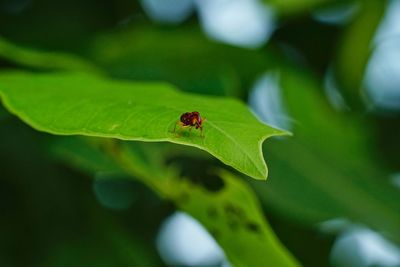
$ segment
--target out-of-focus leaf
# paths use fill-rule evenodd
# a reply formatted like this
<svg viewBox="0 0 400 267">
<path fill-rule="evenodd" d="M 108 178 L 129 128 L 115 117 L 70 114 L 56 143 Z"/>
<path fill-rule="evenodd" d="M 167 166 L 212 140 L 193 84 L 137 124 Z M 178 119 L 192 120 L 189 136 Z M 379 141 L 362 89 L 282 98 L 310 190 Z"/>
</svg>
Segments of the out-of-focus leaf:
<svg viewBox="0 0 400 267">
<path fill-rule="evenodd" d="M 89 146 L 93 154 L 104 152 L 110 156 L 110 160 L 117 162 L 128 174 L 146 184 L 162 197 L 171 200 L 180 209 L 190 214 L 204 225 L 222 247 L 231 263 L 235 266 L 299 266 L 296 262 L 276 238 L 263 216 L 257 199 L 250 188 L 231 173 L 222 170 L 216 173 L 223 182 L 223 187 L 216 191 L 210 191 L 206 188 L 195 184 L 186 179 L 177 177 L 176 166 L 166 166 L 162 160 L 162 150 L 158 144 L 143 145 L 139 143 L 120 143 L 104 140 L 98 140 L 97 147 L 95 141 Z M 87 162 L 93 159 L 81 154 L 74 148 L 86 145 L 83 140 L 70 137 L 68 141 L 61 140 L 53 145 L 53 151 L 67 160 L 84 157 Z M 74 164 L 82 160 L 73 160 Z"/>
<path fill-rule="evenodd" d="M 40 51 L 33 49 L 21 47 L 9 42 L 5 39 L 0 37 L 0 61 L 5 60 L 9 62 L 31 68 L 47 70 L 51 70 L 55 69 L 62 70 L 74 70 L 88 72 L 94 72 L 99 73 L 100 71 L 96 66 L 85 60 L 73 55 L 59 52 L 54 52 Z"/>
<path fill-rule="evenodd" d="M 160 80 L 169 82 L 185 90 L 216 95 L 238 95 L 242 96 L 241 92 L 252 84 L 255 78 L 263 73 L 267 66 L 273 65 L 276 60 L 275 54 L 268 51 L 253 51 L 216 43 L 206 38 L 196 26 L 186 26 L 178 28 L 156 28 L 140 24 L 132 28 L 126 27 L 118 31 L 105 34 L 100 34 L 89 42 L 86 49 L 85 56 L 106 70 L 112 77 L 119 78 L 141 80 Z"/>
<path fill-rule="evenodd" d="M 53 74 L 3 73 L 0 77 L 0 95 L 5 106 L 31 126 L 39 130 L 61 135 L 70 135 L 77 134 L 90 136 L 109 137 L 127 140 L 153 141 L 166 141 L 196 147 L 208 152 L 223 162 L 256 179 L 267 179 L 267 168 L 261 152 L 261 144 L 267 137 L 286 133 L 261 123 L 253 116 L 245 105 L 234 99 L 209 97 L 184 93 L 178 91 L 168 84 L 156 83 L 136 83 L 106 80 L 84 74 Z M 199 111 L 207 120 L 204 126 L 204 137 L 200 133 L 181 130 L 173 131 L 182 113 L 195 110 Z"/>
<path fill-rule="evenodd" d="M 262 200 L 266 205 L 280 214 L 298 222 L 312 224 L 339 217 L 366 224 L 384 233 L 389 237 L 400 242 L 400 199 L 398 190 L 389 183 L 388 175 L 376 161 L 369 145 L 371 138 L 371 132 L 363 119 L 354 115 L 336 113 L 328 104 L 321 91 L 317 82 L 304 73 L 292 70 L 286 70 L 281 73 L 283 94 L 287 109 L 294 123 L 294 137 L 287 140 L 272 140 L 266 147 L 268 151 L 268 159 L 274 167 L 271 171 L 269 182 L 264 185 L 254 184 L 254 188 Z"/>
<path fill-rule="evenodd" d="M 175 202 L 179 208 L 190 214 L 201 222 L 214 236 L 220 245 L 224 248 L 225 252 L 232 263 L 236 266 L 299 266 L 278 241 L 270 228 L 266 223 L 261 210 L 257 199 L 253 192 L 241 181 L 232 174 L 224 171 L 218 174 L 224 182 L 224 188 L 219 192 L 210 192 L 200 187 L 195 187 L 190 183 L 180 183 L 180 192 L 176 195 Z"/>
<path fill-rule="evenodd" d="M 387 1 L 375 0 L 371 0 L 369 1 L 360 1 L 360 8 L 359 12 L 352 23 L 348 27 L 343 36 L 336 61 L 336 74 L 341 86 L 343 94 L 350 105 L 355 108 L 359 108 L 362 102 L 361 99 L 361 87 L 365 70 L 367 64 L 371 53 L 372 43 L 375 34 L 384 13 Z"/>
<path fill-rule="evenodd" d="M 274 65 L 278 61 L 274 53 L 268 50 L 260 51 L 253 51 L 225 45 L 213 42 L 206 38 L 199 29 L 193 26 L 189 26 L 182 28 L 156 28 L 142 23 L 133 29 L 129 28 L 124 28 L 116 32 L 99 34 L 96 38 L 92 38 L 82 49 L 82 57 L 72 54 L 27 48 L 16 45 L 0 37 L 0 59 L 28 68 L 42 70 L 70 70 L 101 73 L 106 71 L 111 77 L 118 78 L 139 80 L 164 81 L 169 82 L 186 91 L 197 92 L 204 94 L 238 96 L 243 97 L 243 91 L 251 86 L 255 78 L 262 74 L 266 68 Z"/>
<path fill-rule="evenodd" d="M 95 170 L 98 172 L 109 173 L 120 173 L 124 171 L 114 162 L 112 160 L 111 162 L 108 156 L 102 153 L 97 153 L 97 151 L 94 151 L 91 146 L 85 143 L 93 143 L 92 146 L 98 143 L 97 139 L 88 137 L 82 137 L 82 143 L 76 142 L 76 139 L 70 138 L 61 138 L 58 142 L 60 145 L 57 146 L 57 150 L 52 152 L 56 155 L 58 155 L 75 166 L 79 166 L 81 170 L 91 173 Z M 76 154 L 71 154 L 70 151 L 72 146 Z M 80 155 L 78 157 L 74 155 Z"/>
</svg>

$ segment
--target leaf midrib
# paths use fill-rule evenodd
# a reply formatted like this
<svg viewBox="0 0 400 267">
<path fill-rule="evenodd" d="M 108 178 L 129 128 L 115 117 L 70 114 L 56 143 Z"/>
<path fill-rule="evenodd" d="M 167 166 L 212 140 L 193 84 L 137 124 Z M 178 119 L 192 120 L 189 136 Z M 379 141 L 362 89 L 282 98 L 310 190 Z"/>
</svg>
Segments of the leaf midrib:
<svg viewBox="0 0 400 267">
<path fill-rule="evenodd" d="M 230 139 L 237 147 L 241 148 L 241 147 L 237 141 L 230 135 L 222 129 L 220 128 L 216 125 L 210 121 L 208 121 L 215 129 L 219 131 Z M 246 150 L 242 149 L 238 149 L 241 150 L 242 150 L 247 158 L 253 163 L 259 173 L 259 174 L 264 175 L 263 171 L 260 171 L 259 167 L 257 165 L 252 157 L 250 157 Z M 257 148 L 260 149 L 260 147 Z"/>
</svg>

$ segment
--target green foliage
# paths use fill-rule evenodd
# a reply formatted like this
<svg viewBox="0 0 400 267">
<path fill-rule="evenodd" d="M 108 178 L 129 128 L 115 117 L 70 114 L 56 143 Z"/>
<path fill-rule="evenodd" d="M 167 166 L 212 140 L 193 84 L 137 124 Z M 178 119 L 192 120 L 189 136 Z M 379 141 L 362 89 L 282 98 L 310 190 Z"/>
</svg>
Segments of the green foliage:
<svg viewBox="0 0 400 267">
<path fill-rule="evenodd" d="M 247 150 L 257 155 L 259 165 L 247 163 L 240 168 L 258 178 L 266 178 L 265 164 L 260 151 L 261 142 L 269 135 L 285 134 L 284 132 L 273 129 L 260 123 L 252 116 L 244 105 L 234 100 L 180 93 L 168 85 L 159 83 L 130 83 L 107 80 L 93 76 L 78 74 L 47 74 L 5 73 L 0 78 L 4 87 L 0 87 L 0 94 L 6 106 L 13 112 L 37 129 L 55 134 L 80 134 L 92 136 L 112 137 L 130 140 L 167 141 L 194 146 L 204 145 L 206 151 L 220 155 L 221 160 L 229 162 L 226 156 L 246 154 Z M 218 175 L 224 184 L 224 188 L 217 192 L 209 192 L 204 188 L 180 178 L 174 169 L 162 165 L 163 151 L 157 146 L 124 145 L 123 153 L 117 152 L 114 145 L 106 149 L 116 162 L 109 160 L 106 155 L 100 151 L 92 151 L 90 144 L 107 143 L 107 141 L 92 141 L 88 139 L 83 143 L 74 139 L 64 139 L 55 146 L 56 152 L 73 165 L 87 171 L 123 171 L 138 179 L 161 196 L 174 202 L 176 206 L 190 214 L 201 222 L 215 237 L 224 250 L 231 262 L 238 266 L 271 264 L 281 266 L 297 266 L 296 262 L 280 244 L 263 217 L 257 200 L 250 189 L 242 182 L 227 172 L 221 170 Z M 179 136 L 171 132 L 179 115 L 185 110 L 201 110 L 207 117 L 204 133 L 204 140 L 196 133 L 181 132 Z M 82 257 L 84 247 L 77 246 L 75 251 L 66 246 L 71 262 L 75 261 L 84 262 L 91 259 Z M 48 266 L 58 266 L 63 263 L 68 262 L 64 256 L 55 251 L 54 261 Z M 156 119 L 140 116 L 146 106 L 146 114 L 152 114 Z M 255 138 L 254 146 L 248 143 L 248 136 Z M 235 134 L 239 139 L 226 136 L 227 132 Z M 242 129 L 244 125 L 249 128 L 247 136 Z M 264 173 L 256 172 L 260 166 L 265 169 Z M 135 128 L 129 128 L 129 122 L 134 122 Z M 243 161 L 233 157 L 232 163 Z M 238 153 L 228 149 L 238 149 L 243 151 Z M 38 57 L 47 57 L 41 53 L 37 52 Z M 111 129 L 116 124 L 127 124 Z M 221 147 L 221 141 L 228 137 L 228 142 L 224 141 Z M 235 110 L 235 113 L 221 111 Z M 249 249 L 243 251 L 243 244 Z M 32 88 L 38 88 L 33 94 Z M 108 262 L 99 259 L 99 263 Z M 218 126 L 212 123 L 217 120 Z M 131 116 L 132 112 L 139 115 Z M 88 108 L 88 103 L 94 107 Z M 156 124 L 148 123 L 153 120 Z M 34 66 L 41 68 L 41 64 Z M 49 68 L 58 68 L 50 65 Z"/>
<path fill-rule="evenodd" d="M 182 185 L 182 194 L 190 195 L 190 199 L 185 201 L 180 201 L 176 204 L 182 209 L 196 218 L 206 227 L 211 231 L 218 242 L 224 249 L 228 257 L 235 266 L 300 266 L 296 262 L 286 251 L 274 235 L 271 229 L 266 223 L 259 206 L 258 201 L 253 192 L 241 181 L 236 178 L 231 174 L 225 171 L 218 173 L 224 182 L 224 188 L 218 193 L 208 192 L 201 188 L 196 188 L 190 183 Z"/>
<path fill-rule="evenodd" d="M 146 23 L 141 23 L 133 27 L 126 26 L 116 31 L 98 34 L 90 39 L 84 46 L 82 55 L 88 58 L 106 71 L 108 75 L 117 78 L 143 80 L 167 81 L 186 91 L 215 95 L 243 96 L 243 89 L 251 86 L 255 79 L 267 69 L 276 64 L 278 58 L 272 50 L 260 51 L 246 50 L 214 42 L 206 38 L 197 26 L 189 25 L 178 28 L 156 28 Z"/>
<path fill-rule="evenodd" d="M 55 134 L 67 135 L 78 134 L 90 136 L 111 137 L 126 140 L 157 141 L 165 141 L 197 147 L 210 153 L 225 163 L 254 178 L 261 179 L 267 179 L 267 169 L 261 151 L 261 144 L 267 138 L 274 135 L 280 135 L 285 133 L 261 123 L 252 115 L 245 105 L 234 99 L 224 99 L 181 93 L 167 84 L 153 83 L 137 83 L 110 81 L 91 76 L 80 74 L 55 74 L 37 75 L 25 73 L 8 73 L 1 75 L 0 94 L 6 107 L 19 116 L 27 123 L 40 130 Z M 198 132 L 182 131 L 173 132 L 177 121 L 182 113 L 195 110 L 199 111 L 207 120 L 204 126 L 204 138 Z"/>
<path fill-rule="evenodd" d="M 265 146 L 268 152 L 267 159 L 275 166 L 267 185 L 254 184 L 254 190 L 258 192 L 264 203 L 283 215 L 304 224 L 314 224 L 335 218 L 347 218 L 354 222 L 366 224 L 387 234 L 387 236 L 399 242 L 400 232 L 400 204 L 398 200 L 398 190 L 390 184 L 387 178 L 389 175 L 369 152 L 367 148 L 372 137 L 370 131 L 357 116 L 336 113 L 332 108 L 327 108 L 323 97 L 319 92 L 319 85 L 305 73 L 299 73 L 289 68 L 281 72 L 284 103 L 289 107 L 289 115 L 295 123 L 293 131 L 296 135 L 286 140 L 273 140 Z"/>
<path fill-rule="evenodd" d="M 222 170 L 216 171 L 214 178 L 220 177 L 222 184 L 221 188 L 211 189 L 192 182 L 185 177 L 180 177 L 178 171 L 180 167 L 176 165 L 167 165 L 161 160 L 167 156 L 167 150 L 155 144 L 125 143 L 117 143 L 113 141 L 98 139 L 61 138 L 51 146 L 51 150 L 60 158 L 79 168 L 89 170 L 88 166 L 93 167 L 92 171 L 106 171 L 103 166 L 111 166 L 113 161 L 117 166 L 110 167 L 109 172 L 123 171 L 147 185 L 155 191 L 161 197 L 170 200 L 180 209 L 188 213 L 201 222 L 221 245 L 230 261 L 235 266 L 299 266 L 296 262 L 278 241 L 263 216 L 258 201 L 253 192 L 245 183 L 230 173 Z M 98 157 L 103 157 L 108 154 L 110 162 L 98 161 Z"/>
<path fill-rule="evenodd" d="M 390 183 L 389 175 L 399 171 L 399 144 L 400 126 L 398 113 L 375 114 L 365 108 L 360 92 L 371 51 L 371 43 L 386 8 L 387 1 L 261 0 L 274 10 L 277 26 L 268 44 L 256 49 L 245 49 L 216 42 L 206 37 L 195 14 L 178 26 L 151 22 L 139 1 L 120 0 L 114 1 L 43 0 L 39 1 L 6 1 L 0 5 L 0 187 L 2 218 L 0 222 L 0 266 L 164 266 L 153 244 L 161 222 L 176 209 L 184 211 L 199 221 L 212 235 L 223 249 L 233 266 L 329 266 L 329 252 L 337 235 L 321 234 L 318 225 L 324 221 L 339 218 L 376 230 L 398 244 L 400 240 L 400 209 L 398 189 Z M 263 93 L 281 95 L 281 100 L 263 106 L 274 119 L 285 119 L 295 136 L 273 138 L 261 149 L 263 140 L 270 136 L 287 134 L 259 122 L 240 101 L 228 97 L 246 100 L 254 83 L 266 72 L 279 73 L 280 85 L 265 83 Z M 100 200 L 96 187 L 99 177 L 122 178 L 132 187 L 128 199 L 132 200 L 125 210 L 108 207 Z M 206 118 L 203 139 L 198 130 L 173 132 L 176 121 L 183 112 L 197 110 Z M 327 101 L 332 95 L 321 86 L 332 69 L 334 83 L 351 109 L 337 110 Z M 223 168 L 225 164 L 257 179 L 266 179 L 265 155 L 271 171 L 267 182 L 244 178 Z M 288 116 L 271 110 L 282 102 Z M 345 16 L 355 12 L 349 23 L 332 14 Z M 338 24 L 322 22 L 323 13 Z M 35 131 L 18 120 L 20 119 L 40 131 Z"/>
</svg>

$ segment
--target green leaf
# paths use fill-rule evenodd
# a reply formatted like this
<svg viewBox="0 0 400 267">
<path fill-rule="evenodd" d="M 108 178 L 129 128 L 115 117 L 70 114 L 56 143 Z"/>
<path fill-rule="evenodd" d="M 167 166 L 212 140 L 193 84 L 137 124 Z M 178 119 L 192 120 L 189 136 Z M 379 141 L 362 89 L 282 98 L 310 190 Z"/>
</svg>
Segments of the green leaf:
<svg viewBox="0 0 400 267">
<path fill-rule="evenodd" d="M 144 145 L 136 142 L 132 143 L 119 143 L 102 139 L 94 140 L 85 140 L 81 138 L 58 138 L 51 146 L 52 152 L 76 167 L 87 170 L 87 166 L 95 166 L 92 171 L 103 169 L 104 161 L 98 162 L 99 153 L 104 153 L 109 156 L 110 161 L 117 163 L 123 170 L 133 178 L 137 179 L 151 188 L 161 197 L 170 200 L 180 209 L 188 213 L 202 223 L 205 228 L 211 233 L 224 250 L 228 258 L 234 266 L 299 266 L 297 262 L 279 242 L 264 217 L 257 198 L 247 184 L 227 171 L 216 171 L 216 175 L 223 181 L 223 187 L 216 191 L 212 191 L 183 177 L 179 177 L 176 171 L 178 166 L 167 166 L 162 159 L 166 157 L 162 146 L 154 144 Z M 79 153 L 86 146 L 84 154 Z"/>
<path fill-rule="evenodd" d="M 106 80 L 101 78 L 84 74 L 51 74 L 3 73 L 0 77 L 0 94 L 6 107 L 30 125 L 39 130 L 55 134 L 66 135 L 80 134 L 81 135 L 116 138 L 125 140 L 156 141 L 166 141 L 196 147 L 208 152 L 223 162 L 256 179 L 267 179 L 267 169 L 261 150 L 261 144 L 267 137 L 286 133 L 261 123 L 253 116 L 245 105 L 234 99 L 210 97 L 198 95 L 181 93 L 169 85 L 160 83 L 136 83 Z M 207 120 L 204 126 L 204 137 L 201 137 L 199 131 L 193 130 L 190 135 L 188 130 L 179 131 L 174 133 L 174 128 L 182 113 L 195 110 L 199 111 Z"/>
<path fill-rule="evenodd" d="M 225 171 L 219 171 L 219 176 L 224 182 L 224 188 L 218 193 L 208 191 L 201 187 L 197 187 L 190 183 L 181 183 L 177 185 L 180 191 L 176 196 L 175 201 L 179 208 L 190 214 L 202 223 L 214 236 L 218 242 L 225 250 L 226 255 L 235 266 L 299 266 L 282 245 L 278 241 L 270 227 L 266 222 L 256 197 L 247 185 L 232 174 Z"/>
</svg>

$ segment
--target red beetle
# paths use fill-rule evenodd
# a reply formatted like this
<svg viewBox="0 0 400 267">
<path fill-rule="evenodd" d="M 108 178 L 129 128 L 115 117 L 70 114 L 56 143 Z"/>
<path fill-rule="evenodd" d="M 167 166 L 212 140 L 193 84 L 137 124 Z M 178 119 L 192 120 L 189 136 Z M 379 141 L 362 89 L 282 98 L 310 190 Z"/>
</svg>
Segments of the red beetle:
<svg viewBox="0 0 400 267">
<path fill-rule="evenodd" d="M 201 117 L 199 112 L 198 111 L 195 111 L 191 112 L 187 112 L 182 114 L 179 121 L 176 124 L 174 128 L 174 133 L 176 130 L 176 126 L 178 125 L 180 126 L 180 130 L 183 128 L 189 127 L 189 134 L 193 127 L 197 128 L 195 129 L 200 129 L 201 133 L 200 136 L 203 136 L 203 123 L 204 123 L 206 119 Z"/>
</svg>

